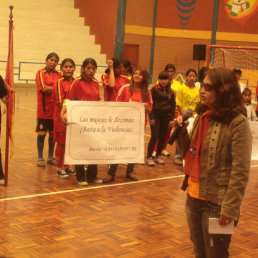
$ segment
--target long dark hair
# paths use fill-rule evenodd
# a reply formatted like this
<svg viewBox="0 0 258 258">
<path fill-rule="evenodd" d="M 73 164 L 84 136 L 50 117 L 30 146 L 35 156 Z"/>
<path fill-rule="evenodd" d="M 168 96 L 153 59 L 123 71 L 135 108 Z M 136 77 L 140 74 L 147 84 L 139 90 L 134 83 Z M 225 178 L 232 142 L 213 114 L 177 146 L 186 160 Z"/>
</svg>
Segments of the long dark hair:
<svg viewBox="0 0 258 258">
<path fill-rule="evenodd" d="M 147 71 L 148 70 L 143 69 L 139 67 L 135 69 L 132 75 L 132 79 L 129 88 L 129 90 L 131 94 L 132 95 L 135 88 L 133 77 L 134 73 L 138 70 L 143 77 L 143 80 L 141 84 L 142 101 L 146 102 L 148 98 L 148 85 L 149 75 Z"/>
<path fill-rule="evenodd" d="M 241 114 L 245 115 L 245 108 L 243 104 L 242 97 L 238 83 L 237 79 L 232 71 L 226 68 L 215 68 L 208 71 L 207 75 L 216 93 L 216 101 L 214 104 L 214 108 L 215 112 L 212 113 L 211 118 L 216 121 L 224 123 L 230 123 L 237 115 Z M 201 114 L 207 110 L 207 107 L 199 103 L 196 108 L 197 114 Z"/>
</svg>

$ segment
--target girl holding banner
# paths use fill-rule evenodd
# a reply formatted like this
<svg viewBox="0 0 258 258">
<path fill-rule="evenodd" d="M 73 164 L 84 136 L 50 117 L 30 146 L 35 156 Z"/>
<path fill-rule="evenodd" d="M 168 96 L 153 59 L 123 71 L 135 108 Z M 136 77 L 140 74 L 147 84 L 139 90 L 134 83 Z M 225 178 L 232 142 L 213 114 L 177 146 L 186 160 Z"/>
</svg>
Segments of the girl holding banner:
<svg viewBox="0 0 258 258">
<path fill-rule="evenodd" d="M 132 80 L 130 84 L 125 85 L 119 90 L 117 98 L 117 101 L 122 102 L 140 102 L 144 103 L 145 109 L 145 125 L 146 127 L 147 120 L 147 116 L 150 112 L 152 108 L 152 97 L 149 91 L 148 90 L 148 73 L 145 69 L 137 68 L 134 72 L 132 76 Z M 119 164 L 111 164 L 109 167 L 108 176 L 105 180 L 104 178 L 104 183 L 108 183 L 114 181 L 116 172 L 118 165 Z M 126 179 L 127 178 L 131 180 L 136 181 L 139 180 L 134 176 L 131 174 L 133 173 L 135 164 L 131 163 L 127 165 L 126 175 Z"/>
<path fill-rule="evenodd" d="M 81 77 L 76 78 L 72 84 L 70 88 L 67 100 L 90 101 L 100 101 L 99 90 L 99 85 L 98 81 L 94 78 L 97 68 L 97 64 L 95 60 L 91 58 L 86 58 L 81 67 Z M 75 165 L 76 175 L 77 180 L 78 184 L 83 186 L 87 186 L 89 182 L 100 184 L 103 182 L 102 180 L 97 178 L 97 165 L 90 164 L 92 165 L 88 165 L 86 172 L 84 165 Z M 65 105 L 64 105 L 61 112 L 60 117 L 63 123 L 67 125 L 67 109 Z"/>
</svg>

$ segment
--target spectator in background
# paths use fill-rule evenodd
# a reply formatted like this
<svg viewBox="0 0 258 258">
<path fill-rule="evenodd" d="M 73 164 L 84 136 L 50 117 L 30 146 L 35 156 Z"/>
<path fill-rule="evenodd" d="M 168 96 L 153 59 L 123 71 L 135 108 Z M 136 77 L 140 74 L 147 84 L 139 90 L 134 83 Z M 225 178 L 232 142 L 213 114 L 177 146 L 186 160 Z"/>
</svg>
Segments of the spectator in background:
<svg viewBox="0 0 258 258">
<path fill-rule="evenodd" d="M 176 69 L 175 65 L 171 64 L 167 64 L 164 70 L 168 73 L 170 84 L 171 89 L 173 90 L 175 95 L 175 100 L 176 98 L 176 94 L 180 87 L 181 87 L 181 83 L 178 81 L 174 79 Z M 167 145 L 170 135 L 171 131 L 171 127 L 168 127 L 166 134 L 163 148 L 161 154 L 165 156 L 170 156 L 170 154 L 166 149 Z M 158 141 L 157 141 L 155 145 L 154 150 L 152 156 L 155 157 L 156 157 Z M 176 108 L 175 112 L 175 116 L 177 116 L 178 111 Z M 157 84 L 159 83 L 158 81 Z"/>
<path fill-rule="evenodd" d="M 237 68 L 234 68 L 233 71 L 238 81 L 239 86 L 240 88 L 240 92 L 242 93 L 246 87 L 246 85 L 240 82 L 241 76 L 242 76 L 242 72 L 241 69 Z"/>
<path fill-rule="evenodd" d="M 242 93 L 243 100 L 246 110 L 247 114 L 247 118 L 252 121 L 257 120 L 257 117 L 255 112 L 254 111 L 253 107 L 251 103 L 251 93 L 252 93 L 250 89 L 249 88 L 245 88 L 243 92 Z"/>
<path fill-rule="evenodd" d="M 131 62 L 127 59 L 122 59 L 121 62 L 121 76 L 123 76 L 129 79 L 130 80 L 132 79 L 133 69 L 131 65 Z"/>
<path fill-rule="evenodd" d="M 204 80 L 204 79 L 207 74 L 207 73 L 209 70 L 209 68 L 205 66 L 203 66 L 198 72 L 198 79 L 196 83 L 195 82 L 195 87 L 196 85 L 199 89 L 200 87 L 201 82 Z"/>
<path fill-rule="evenodd" d="M 159 84 L 152 87 L 151 92 L 153 103 L 153 107 L 151 112 L 149 116 L 151 131 L 151 138 L 148 145 L 147 160 L 147 166 L 155 166 L 155 162 L 159 164 L 163 164 L 165 163 L 161 156 L 161 152 L 164 145 L 165 136 L 168 128 L 172 126 L 172 120 L 174 119 L 175 111 L 175 105 L 176 107 L 174 91 L 170 88 L 170 82 L 168 72 L 164 71 L 159 73 Z M 152 155 L 155 144 L 158 139 L 157 156 L 154 161 Z"/>
<path fill-rule="evenodd" d="M 196 70 L 192 69 L 189 69 L 186 73 L 186 83 L 182 85 L 182 86 L 178 92 L 177 98 L 177 102 L 179 113 L 179 115 L 183 116 L 186 109 L 190 108 L 194 111 L 196 107 L 200 100 L 199 93 L 199 88 L 195 86 L 195 85 L 197 78 L 197 74 Z M 174 163 L 178 165 L 182 165 L 183 164 L 182 157 L 178 154 L 177 154 L 174 159 Z"/>
</svg>

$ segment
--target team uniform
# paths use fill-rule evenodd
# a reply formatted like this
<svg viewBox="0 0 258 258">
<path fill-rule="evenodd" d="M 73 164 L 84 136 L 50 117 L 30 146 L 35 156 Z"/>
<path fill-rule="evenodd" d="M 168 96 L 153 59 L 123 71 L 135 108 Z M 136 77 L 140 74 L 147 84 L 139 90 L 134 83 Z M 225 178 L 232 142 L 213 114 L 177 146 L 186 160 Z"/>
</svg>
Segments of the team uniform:
<svg viewBox="0 0 258 258">
<path fill-rule="evenodd" d="M 142 93 L 141 89 L 134 89 L 132 95 L 129 89 L 131 85 L 127 84 L 123 86 L 119 90 L 116 101 L 119 102 L 138 102 L 142 103 L 144 102 L 142 98 Z M 119 164 L 111 164 L 109 167 L 109 169 L 108 174 L 112 176 L 113 179 L 115 176 L 118 165 Z M 126 173 L 127 177 L 133 172 L 135 164 L 133 163 L 129 163 L 127 166 Z M 151 92 L 148 92 L 147 101 L 149 108 L 150 111 L 152 108 L 153 103 L 152 102 L 152 97 L 150 93 Z M 146 128 L 147 120 L 147 113 L 145 113 L 145 126 Z M 137 178 L 131 177 L 131 179 L 137 180 Z"/>
<path fill-rule="evenodd" d="M 77 77 L 73 82 L 70 88 L 68 96 L 67 95 L 67 100 L 88 101 L 100 101 L 99 90 L 99 84 L 97 80 L 95 78 L 91 81 L 87 81 L 82 78 L 83 77 Z M 75 165 L 76 175 L 78 183 L 79 182 L 84 182 L 93 181 L 99 180 L 95 177 L 97 177 L 97 165 L 88 165 L 86 173 L 85 172 L 84 165 Z"/>
<path fill-rule="evenodd" d="M 55 70 L 51 73 L 50 73 L 45 69 L 47 68 L 43 68 L 38 71 L 36 75 L 37 93 L 37 117 L 38 121 L 37 125 L 36 132 L 40 133 L 41 132 L 53 132 L 53 114 L 55 103 L 54 98 L 50 95 L 43 93 L 41 90 L 47 86 L 53 87 L 55 83 L 58 79 L 62 77 L 62 73 L 59 71 Z"/>
<path fill-rule="evenodd" d="M 196 106 L 200 101 L 199 91 L 200 89 L 198 87 L 190 88 L 184 84 L 182 84 L 177 93 L 177 106 L 181 106 L 184 112 L 188 107 L 194 111 L 195 110 Z"/>
<path fill-rule="evenodd" d="M 111 87 L 108 85 L 109 79 L 110 76 L 107 74 L 105 74 L 101 76 L 101 79 L 104 90 L 104 100 L 107 101 L 116 101 L 117 96 L 119 91 L 122 86 L 129 83 L 130 81 L 131 80 L 127 77 L 122 75 L 118 77 L 115 77 L 115 86 L 113 87 Z"/>
<path fill-rule="evenodd" d="M 53 89 L 53 97 L 55 101 L 54 114 L 53 112 L 54 128 L 54 142 L 58 142 L 65 145 L 66 128 L 62 123 L 60 118 L 61 108 L 62 110 L 62 105 L 64 101 L 67 97 L 72 83 L 74 80 L 73 78 L 70 82 L 63 77 L 57 80 L 57 82 Z"/>
</svg>

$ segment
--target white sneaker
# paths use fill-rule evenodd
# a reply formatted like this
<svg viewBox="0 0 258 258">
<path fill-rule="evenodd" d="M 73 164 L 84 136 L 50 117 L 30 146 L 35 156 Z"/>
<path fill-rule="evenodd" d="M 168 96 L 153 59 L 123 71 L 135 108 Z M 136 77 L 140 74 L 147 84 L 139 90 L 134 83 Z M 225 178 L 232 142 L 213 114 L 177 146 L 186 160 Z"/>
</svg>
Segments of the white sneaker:
<svg viewBox="0 0 258 258">
<path fill-rule="evenodd" d="M 162 160 L 161 156 L 159 156 L 155 159 L 156 163 L 157 163 L 161 165 L 164 165 L 165 163 L 163 159 Z"/>
<path fill-rule="evenodd" d="M 88 182 L 86 181 L 78 181 L 78 184 L 82 186 L 87 186 L 88 184 Z"/>
<path fill-rule="evenodd" d="M 147 160 L 146 164 L 149 166 L 155 166 L 155 163 L 152 157 L 149 157 Z"/>
<path fill-rule="evenodd" d="M 179 165 L 183 165 L 183 160 L 180 158 L 175 158 L 174 160 L 174 164 Z"/>
<path fill-rule="evenodd" d="M 0 185 L 4 185 L 5 181 L 4 179 L 0 179 Z"/>
<path fill-rule="evenodd" d="M 152 157 L 156 157 L 156 153 L 157 155 L 156 151 L 153 151 L 152 156 Z"/>
<path fill-rule="evenodd" d="M 57 175 L 60 177 L 65 179 L 69 177 L 69 175 L 64 169 L 61 169 L 57 170 Z"/>
<path fill-rule="evenodd" d="M 164 149 L 165 150 L 162 150 L 161 154 L 165 156 L 170 156 L 170 153 Z"/>
<path fill-rule="evenodd" d="M 102 184 L 103 182 L 103 180 L 101 179 L 95 178 L 93 181 L 93 183 L 98 184 Z"/>
</svg>

